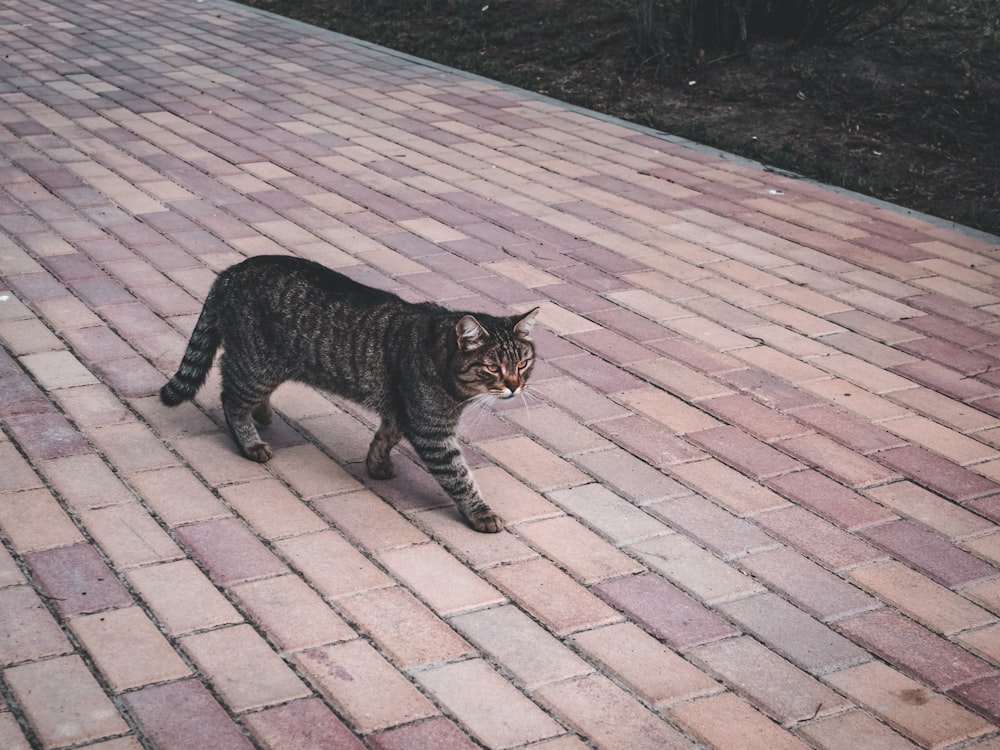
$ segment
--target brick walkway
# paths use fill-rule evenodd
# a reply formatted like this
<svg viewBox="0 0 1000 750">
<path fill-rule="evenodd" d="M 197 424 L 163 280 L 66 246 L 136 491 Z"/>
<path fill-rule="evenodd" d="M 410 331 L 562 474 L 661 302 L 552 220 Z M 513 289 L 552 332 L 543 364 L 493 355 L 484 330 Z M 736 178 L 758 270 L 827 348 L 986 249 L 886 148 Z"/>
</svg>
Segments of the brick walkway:
<svg viewBox="0 0 1000 750">
<path fill-rule="evenodd" d="M 997 244 L 480 80 L 225 2 L 14 0 L 0 10 L 0 748 L 211 749 L 683 748 L 1000 748 L 1000 265 Z M 290 385 L 276 394 L 275 459 L 263 466 L 239 458 L 219 423 L 217 383 L 176 411 L 160 407 L 155 393 L 175 367 L 214 273 L 246 255 L 288 251 L 413 298 L 499 312 L 544 307 L 532 403 L 469 416 L 463 436 L 480 483 L 510 528 L 497 536 L 471 533 L 421 467 L 402 454 L 398 480 L 373 483 L 361 469 L 372 421 L 353 407 Z"/>
</svg>

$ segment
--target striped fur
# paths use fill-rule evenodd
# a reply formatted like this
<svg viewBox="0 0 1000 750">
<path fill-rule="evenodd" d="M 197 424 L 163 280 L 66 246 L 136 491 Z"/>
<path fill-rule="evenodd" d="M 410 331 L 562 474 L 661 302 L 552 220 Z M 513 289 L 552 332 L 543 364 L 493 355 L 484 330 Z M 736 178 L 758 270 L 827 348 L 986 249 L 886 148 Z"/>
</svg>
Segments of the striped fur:
<svg viewBox="0 0 1000 750">
<path fill-rule="evenodd" d="M 510 398 L 523 391 L 535 361 L 530 332 L 538 311 L 508 318 L 452 311 L 431 303 L 409 303 L 392 294 L 365 286 L 318 264 L 284 256 L 259 256 L 222 271 L 210 291 L 177 373 L 161 390 L 161 400 L 170 407 L 192 398 L 204 383 L 220 344 L 223 411 L 234 439 L 245 457 L 262 462 L 270 459 L 271 449 L 258 433 L 255 423 L 270 423 L 270 395 L 280 383 L 293 379 L 353 400 L 377 413 L 382 421 L 370 444 L 366 464 L 371 476 L 382 479 L 394 476 L 390 452 L 405 437 L 430 471 L 476 530 L 498 532 L 503 522 L 485 503 L 461 452 L 456 435 L 457 423 L 465 406 L 476 397 Z"/>
</svg>

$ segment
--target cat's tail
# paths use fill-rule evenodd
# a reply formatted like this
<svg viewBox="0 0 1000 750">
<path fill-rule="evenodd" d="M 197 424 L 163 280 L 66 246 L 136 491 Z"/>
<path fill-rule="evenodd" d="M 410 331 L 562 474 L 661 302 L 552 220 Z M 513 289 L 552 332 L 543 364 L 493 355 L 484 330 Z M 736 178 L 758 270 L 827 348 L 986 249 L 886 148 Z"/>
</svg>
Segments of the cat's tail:
<svg viewBox="0 0 1000 750">
<path fill-rule="evenodd" d="M 166 406 L 175 406 L 187 400 L 192 399 L 204 383 L 211 368 L 217 350 L 221 343 L 221 337 L 217 323 L 216 301 L 218 292 L 214 285 L 207 297 L 177 372 L 160 390 L 160 399 Z"/>
</svg>

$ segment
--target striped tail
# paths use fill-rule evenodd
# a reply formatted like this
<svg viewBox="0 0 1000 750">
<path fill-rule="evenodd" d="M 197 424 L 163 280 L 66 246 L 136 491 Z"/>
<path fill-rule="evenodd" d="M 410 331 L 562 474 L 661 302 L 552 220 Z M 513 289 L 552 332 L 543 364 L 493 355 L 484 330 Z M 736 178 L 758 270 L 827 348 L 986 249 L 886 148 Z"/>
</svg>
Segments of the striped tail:
<svg viewBox="0 0 1000 750">
<path fill-rule="evenodd" d="M 215 354 L 221 342 L 221 337 L 217 328 L 216 303 L 216 289 L 212 287 L 193 331 L 180 365 L 174 376 L 160 389 L 160 399 L 166 406 L 175 406 L 187 400 L 192 399 L 204 383 L 211 368 Z"/>
</svg>

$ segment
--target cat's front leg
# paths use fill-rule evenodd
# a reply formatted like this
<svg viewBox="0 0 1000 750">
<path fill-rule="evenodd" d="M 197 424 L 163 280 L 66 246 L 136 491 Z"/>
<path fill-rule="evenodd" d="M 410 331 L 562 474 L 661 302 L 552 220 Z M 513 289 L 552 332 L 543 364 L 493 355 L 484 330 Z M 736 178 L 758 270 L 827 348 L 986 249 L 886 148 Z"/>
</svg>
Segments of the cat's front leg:
<svg viewBox="0 0 1000 750">
<path fill-rule="evenodd" d="M 391 461 L 390 452 L 401 439 L 400 431 L 393 422 L 383 419 L 371 442 L 366 459 L 366 465 L 369 475 L 376 479 L 392 479 L 396 473 Z"/>
<path fill-rule="evenodd" d="M 410 435 L 409 440 L 431 474 L 454 501 L 459 511 L 476 531 L 487 533 L 499 533 L 504 527 L 502 519 L 487 505 L 473 476 L 462 454 L 457 440 L 453 437 L 443 440 L 425 437 L 418 435 Z"/>
</svg>

